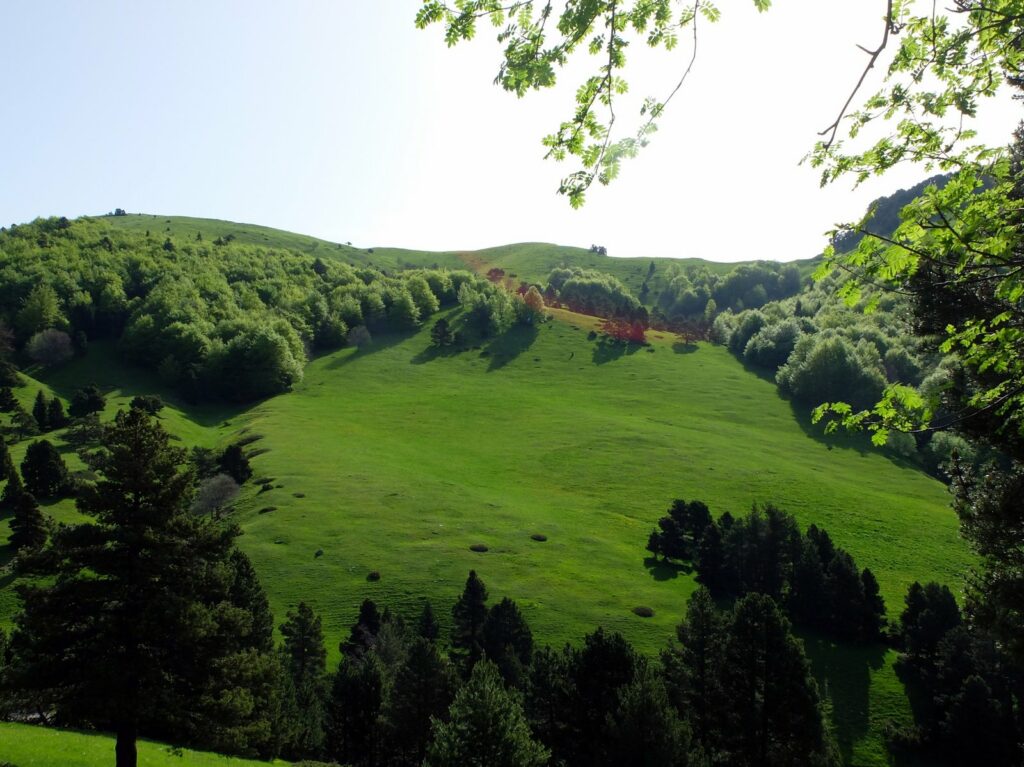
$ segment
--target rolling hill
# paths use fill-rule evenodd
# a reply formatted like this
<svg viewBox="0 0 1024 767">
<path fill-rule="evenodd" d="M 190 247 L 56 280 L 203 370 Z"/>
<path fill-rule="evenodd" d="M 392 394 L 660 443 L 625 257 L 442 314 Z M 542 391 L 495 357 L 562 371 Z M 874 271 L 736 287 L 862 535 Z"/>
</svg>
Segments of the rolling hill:
<svg viewBox="0 0 1024 767">
<path fill-rule="evenodd" d="M 87 354 L 48 372 L 32 369 L 15 395 L 28 406 L 39 388 L 67 399 L 78 386 L 95 381 L 108 395 L 107 418 L 136 394 L 160 394 L 168 404 L 160 418 L 184 446 L 222 447 L 238 439 L 246 442 L 255 472 L 233 514 L 279 620 L 301 599 L 322 614 L 332 662 L 364 596 L 411 618 L 428 597 L 446 629 L 446 617 L 471 567 L 486 581 L 493 602 L 507 595 L 517 600 L 540 643 L 574 642 L 599 625 L 621 632 L 647 654 L 656 654 L 669 640 L 695 585 L 691 572 L 647 560 L 646 535 L 673 498 L 704 499 L 715 513 L 742 514 L 756 502 L 774 502 L 805 524 L 816 523 L 878 577 L 891 616 L 898 613 L 907 585 L 916 579 L 958 583 L 972 561 L 940 482 L 853 437 L 823 437 L 802 410 L 780 397 L 774 385 L 718 346 L 681 344 L 673 335 L 654 332 L 648 348 L 610 344 L 594 333 L 598 320 L 556 309 L 550 322 L 513 331 L 471 347 L 439 351 L 430 346 L 429 329 L 377 334 L 369 346 L 316 355 L 293 391 L 252 405 L 188 405 L 153 374 L 124 364 L 111 340 L 91 343 Z M 489 269 L 493 264 L 532 280 L 564 262 L 617 273 L 626 284 L 641 278 L 650 260 L 609 258 L 583 249 L 521 244 L 467 254 L 358 249 L 246 225 L 171 217 L 119 216 L 102 219 L 110 225 L 171 236 L 236 239 L 390 269 L 413 265 Z M 842 647 L 809 635 L 805 640 L 817 675 L 829 690 L 838 739 L 849 765 L 886 764 L 881 732 L 888 719 L 909 720 L 909 704 L 884 649 Z M 16 608 L 14 575 L 0 575 L 0 625 L 9 625 Z M 59 521 L 76 518 L 73 503 L 65 500 L 46 509 Z M 57 442 L 74 469 L 81 464 L 57 433 Z M 654 610 L 649 619 L 632 612 L 640 605 Z M 18 463 L 27 441 L 11 447 Z M 0 546 L 0 565 L 11 558 L 9 548 Z M 0 542 L 6 538 L 7 520 L 0 518 Z"/>
</svg>

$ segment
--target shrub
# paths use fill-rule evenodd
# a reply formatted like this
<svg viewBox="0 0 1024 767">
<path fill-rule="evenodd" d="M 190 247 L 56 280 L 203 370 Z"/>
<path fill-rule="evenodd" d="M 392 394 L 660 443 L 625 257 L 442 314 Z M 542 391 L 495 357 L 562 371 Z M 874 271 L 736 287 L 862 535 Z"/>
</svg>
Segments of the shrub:
<svg viewBox="0 0 1024 767">
<path fill-rule="evenodd" d="M 486 552 L 489 550 L 487 546 L 483 544 L 473 544 L 469 546 L 470 550 L 476 552 L 481 553 Z"/>
<path fill-rule="evenodd" d="M 380 580 L 381 576 L 379 571 L 374 570 L 369 572 L 366 579 L 371 582 L 375 582 Z"/>
<path fill-rule="evenodd" d="M 640 617 L 649 618 L 654 616 L 654 611 L 652 608 L 645 606 L 637 606 L 632 609 L 633 613 Z"/>
<path fill-rule="evenodd" d="M 539 542 L 544 542 L 548 540 L 547 536 L 543 534 L 535 533 L 530 536 L 532 540 Z"/>
<path fill-rule="evenodd" d="M 70 336 L 65 332 L 50 328 L 34 334 L 26 345 L 26 352 L 33 361 L 44 366 L 53 366 L 70 360 L 74 355 L 73 347 Z"/>
</svg>

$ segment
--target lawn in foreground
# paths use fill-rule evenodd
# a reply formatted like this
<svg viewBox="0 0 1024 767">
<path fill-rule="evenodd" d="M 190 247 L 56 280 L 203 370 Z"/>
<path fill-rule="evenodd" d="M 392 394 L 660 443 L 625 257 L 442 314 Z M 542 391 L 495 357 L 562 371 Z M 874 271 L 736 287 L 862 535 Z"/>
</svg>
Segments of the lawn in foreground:
<svg viewBox="0 0 1024 767">
<path fill-rule="evenodd" d="M 8 762 L 16 767 L 107 767 L 114 762 L 114 737 L 106 735 L 54 729 L 22 724 L 0 722 L 0 763 Z M 177 750 L 153 741 L 140 740 L 138 744 L 139 764 L 145 767 L 264 767 L 288 764 L 281 761 L 268 762 L 228 757 L 216 754 L 185 749 Z"/>
</svg>

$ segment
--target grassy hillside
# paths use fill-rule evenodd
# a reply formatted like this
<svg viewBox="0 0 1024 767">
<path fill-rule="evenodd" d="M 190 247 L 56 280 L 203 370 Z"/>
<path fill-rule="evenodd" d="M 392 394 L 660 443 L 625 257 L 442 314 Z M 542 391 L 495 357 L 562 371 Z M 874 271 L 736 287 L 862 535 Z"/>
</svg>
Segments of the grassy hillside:
<svg viewBox="0 0 1024 767">
<path fill-rule="evenodd" d="M 613 275 L 638 295 L 651 262 L 655 263 L 655 274 L 650 284 L 656 293 L 667 270 L 696 265 L 705 267 L 713 273 L 724 275 L 740 264 L 714 262 L 697 259 L 648 258 L 629 254 L 601 255 L 584 248 L 541 243 L 520 243 L 472 251 L 423 251 L 385 247 L 360 248 L 260 226 L 211 219 L 145 214 L 133 214 L 125 216 L 106 216 L 98 218 L 113 228 L 134 232 L 149 232 L 154 237 L 172 237 L 193 241 L 199 233 L 206 241 L 231 235 L 239 243 L 289 249 L 325 258 L 337 259 L 353 265 L 372 265 L 385 269 L 397 269 L 423 267 L 468 268 L 483 274 L 492 268 L 500 268 L 524 281 L 544 283 L 553 268 L 563 266 L 597 270 Z M 814 258 L 796 262 L 806 276 L 813 270 Z"/>
<path fill-rule="evenodd" d="M 105 767 L 113 761 L 114 738 L 103 735 L 63 730 L 56 730 L 20 724 L 0 722 L 0 762 L 6 761 L 17 767 Z M 282 761 L 268 762 L 226 757 L 216 754 L 200 752 L 184 749 L 178 750 L 150 741 L 142 740 L 138 742 L 139 764 L 148 767 L 265 767 L 270 764 L 285 765 Z"/>
<path fill-rule="evenodd" d="M 877 575 L 891 612 L 898 612 L 906 585 L 916 578 L 958 582 L 970 560 L 941 484 L 853 440 L 825 440 L 765 381 L 716 346 L 685 347 L 655 334 L 650 350 L 616 348 L 586 338 L 592 319 L 559 312 L 558 320 L 537 329 L 520 328 L 477 349 L 439 355 L 429 347 L 428 332 L 378 337 L 368 350 L 344 350 L 315 359 L 297 390 L 246 409 L 169 407 L 161 417 L 186 443 L 225 444 L 237 434 L 260 437 L 251 446 L 255 476 L 274 485 L 267 493 L 249 485 L 236 517 L 246 533 L 240 543 L 256 563 L 279 619 L 302 598 L 322 612 L 333 658 L 363 596 L 412 616 L 426 595 L 444 620 L 471 567 L 487 582 L 493 602 L 506 594 L 518 600 L 540 643 L 574 641 L 599 624 L 623 632 L 644 651 L 654 653 L 668 640 L 695 585 L 689 573 L 645 562 L 646 535 L 673 497 L 704 498 L 715 512 L 743 513 L 754 501 L 774 501 L 806 523 L 816 522 Z M 879 730 L 887 717 L 908 717 L 908 704 L 883 652 L 842 648 L 808 639 L 817 672 L 829 684 L 840 739 L 852 764 L 884 764 Z M 65 397 L 79 383 L 95 380 L 115 393 L 109 411 L 134 393 L 160 391 L 154 380 L 117 364 L 110 347 L 97 343 L 87 355 L 40 382 Z M 11 577 L 0 580 L 0 610 L 8 620 L 14 607 Z M 61 519 L 74 516 L 67 500 L 49 510 Z M 653 607 L 654 618 L 636 617 L 633 606 Z M 380 571 L 380 582 L 366 581 L 370 570 Z M 477 542 L 489 547 L 484 554 L 469 550 Z M 18 392 L 26 400 L 34 394 L 31 385 Z"/>
</svg>

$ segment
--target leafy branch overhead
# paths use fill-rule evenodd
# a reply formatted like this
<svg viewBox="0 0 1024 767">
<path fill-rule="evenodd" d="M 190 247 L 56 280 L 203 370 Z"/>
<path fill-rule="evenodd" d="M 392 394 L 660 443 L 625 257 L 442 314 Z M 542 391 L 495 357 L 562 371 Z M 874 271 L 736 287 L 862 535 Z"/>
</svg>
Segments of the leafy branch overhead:
<svg viewBox="0 0 1024 767">
<path fill-rule="evenodd" d="M 560 161 L 575 157 L 581 167 L 561 180 L 559 190 L 576 209 L 584 203 L 586 192 L 595 181 L 606 185 L 618 176 L 622 160 L 634 157 L 657 129 L 656 122 L 691 72 L 697 50 L 698 21 L 715 22 L 721 17 L 717 6 L 706 0 L 682 3 L 677 0 L 568 0 L 557 13 L 552 2 L 527 1 L 506 3 L 495 0 L 425 0 L 415 19 L 419 28 L 442 23 L 446 42 L 450 46 L 475 37 L 480 21 L 490 22 L 498 30 L 497 39 L 505 48 L 495 83 L 522 98 L 529 91 L 555 86 L 558 72 L 577 51 L 584 50 L 596 60 L 596 69 L 576 90 L 574 112 L 556 131 L 544 137 L 545 158 Z M 637 43 L 673 52 L 684 37 L 690 38 L 690 57 L 680 65 L 680 79 L 664 99 L 645 98 L 630 134 L 616 136 L 617 98 L 628 92 L 628 84 L 622 75 L 626 67 L 628 47 Z M 752 0 L 760 12 L 768 9 L 771 0 Z"/>
</svg>

